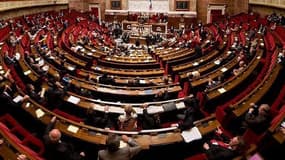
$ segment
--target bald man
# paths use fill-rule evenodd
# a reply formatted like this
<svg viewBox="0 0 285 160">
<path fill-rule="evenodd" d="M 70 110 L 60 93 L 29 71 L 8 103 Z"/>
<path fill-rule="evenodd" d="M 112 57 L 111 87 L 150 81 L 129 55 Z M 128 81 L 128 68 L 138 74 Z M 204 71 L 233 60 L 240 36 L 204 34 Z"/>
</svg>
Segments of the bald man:
<svg viewBox="0 0 285 160">
<path fill-rule="evenodd" d="M 45 156 L 47 159 L 48 160 L 79 160 L 84 159 L 85 154 L 84 153 L 84 152 L 79 153 L 75 151 L 73 145 L 65 142 L 61 141 L 61 132 L 57 129 L 54 128 L 56 121 L 56 117 L 53 117 L 47 127 L 43 138 L 44 140 L 45 145 L 46 149 Z"/>
</svg>

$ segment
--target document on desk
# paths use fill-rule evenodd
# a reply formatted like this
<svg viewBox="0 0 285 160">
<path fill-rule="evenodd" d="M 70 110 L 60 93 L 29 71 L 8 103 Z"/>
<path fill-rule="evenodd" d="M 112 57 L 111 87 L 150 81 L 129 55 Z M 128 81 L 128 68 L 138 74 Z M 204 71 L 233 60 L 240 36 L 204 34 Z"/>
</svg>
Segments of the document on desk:
<svg viewBox="0 0 285 160">
<path fill-rule="evenodd" d="M 139 83 L 142 84 L 146 84 L 146 81 L 144 80 L 139 80 Z"/>
<path fill-rule="evenodd" d="M 202 138 L 202 136 L 198 128 L 196 127 L 191 128 L 190 130 L 186 130 L 181 133 L 181 135 L 186 143 L 188 143 L 195 140 L 198 140 Z"/>
<path fill-rule="evenodd" d="M 92 108 L 95 110 L 103 112 L 105 111 L 105 106 L 97 105 L 96 105 Z"/>
<path fill-rule="evenodd" d="M 150 94 L 153 94 L 153 90 L 152 89 L 148 89 L 143 92 L 148 95 Z"/>
<path fill-rule="evenodd" d="M 147 108 L 147 112 L 150 114 L 159 113 L 159 112 L 163 112 L 164 110 L 162 106 L 150 106 Z"/>
<path fill-rule="evenodd" d="M 224 66 L 221 70 L 222 72 L 226 72 L 228 69 L 225 67 Z"/>
<path fill-rule="evenodd" d="M 13 100 L 13 102 L 17 103 L 21 101 L 23 98 L 21 95 L 16 96 Z"/>
<path fill-rule="evenodd" d="M 219 88 L 218 90 L 220 94 L 221 92 L 221 94 L 227 91 L 223 88 Z"/>
<path fill-rule="evenodd" d="M 31 70 L 28 70 L 24 72 L 24 75 L 29 75 L 31 72 Z"/>
<path fill-rule="evenodd" d="M 193 65 L 194 66 L 198 66 L 200 64 L 198 62 L 194 62 Z"/>
<path fill-rule="evenodd" d="M 80 98 L 74 96 L 70 96 L 67 100 L 69 102 L 74 104 L 78 104 L 80 102 Z"/>
<path fill-rule="evenodd" d="M 69 125 L 67 129 L 68 131 L 73 133 L 77 133 L 79 129 L 80 128 L 73 125 Z"/>
<path fill-rule="evenodd" d="M 110 106 L 109 109 L 110 112 L 115 113 L 123 114 L 124 113 L 124 109 L 120 107 L 112 106 Z"/>
<path fill-rule="evenodd" d="M 215 61 L 214 60 L 214 64 L 219 65 L 221 62 L 219 59 Z"/>
<path fill-rule="evenodd" d="M 179 109 L 185 108 L 185 106 L 184 102 L 178 102 L 180 103 L 176 103 L 176 108 Z"/>
<path fill-rule="evenodd" d="M 35 113 L 37 118 L 40 118 L 44 116 L 45 112 L 41 109 L 40 108 L 36 110 Z"/>
</svg>

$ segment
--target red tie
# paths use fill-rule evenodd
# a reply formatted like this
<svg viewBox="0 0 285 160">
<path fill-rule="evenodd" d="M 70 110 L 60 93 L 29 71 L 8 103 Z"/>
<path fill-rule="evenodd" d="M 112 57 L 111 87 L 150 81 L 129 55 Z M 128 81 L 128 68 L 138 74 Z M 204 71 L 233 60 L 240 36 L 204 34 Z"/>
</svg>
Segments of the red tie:
<svg viewBox="0 0 285 160">
<path fill-rule="evenodd" d="M 211 144 L 218 145 L 225 148 L 229 149 L 229 145 L 221 141 L 220 141 L 213 139 L 209 142 L 211 142 Z"/>
</svg>

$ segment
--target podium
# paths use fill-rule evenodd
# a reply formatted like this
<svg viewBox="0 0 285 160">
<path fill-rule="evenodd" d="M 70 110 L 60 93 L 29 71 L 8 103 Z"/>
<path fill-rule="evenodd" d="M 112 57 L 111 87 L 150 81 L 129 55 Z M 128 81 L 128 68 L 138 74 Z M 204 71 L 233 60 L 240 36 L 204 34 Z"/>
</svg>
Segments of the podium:
<svg viewBox="0 0 285 160">
<path fill-rule="evenodd" d="M 145 36 L 150 33 L 156 33 L 167 34 L 167 23 L 139 23 L 136 21 L 122 21 L 123 31 L 127 31 L 132 32 L 133 35 L 141 36 Z"/>
</svg>

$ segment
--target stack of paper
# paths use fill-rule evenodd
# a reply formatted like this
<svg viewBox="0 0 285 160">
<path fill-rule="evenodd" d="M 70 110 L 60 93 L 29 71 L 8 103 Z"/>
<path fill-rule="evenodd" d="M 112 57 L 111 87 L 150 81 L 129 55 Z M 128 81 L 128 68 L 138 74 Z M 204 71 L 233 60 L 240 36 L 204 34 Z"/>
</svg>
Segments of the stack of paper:
<svg viewBox="0 0 285 160">
<path fill-rule="evenodd" d="M 69 132 L 76 133 L 78 132 L 79 128 L 73 125 L 69 125 L 67 129 Z"/>
<path fill-rule="evenodd" d="M 189 130 L 183 131 L 181 134 L 181 135 L 186 143 L 188 143 L 192 141 L 201 139 L 202 137 L 202 136 L 198 128 L 196 127 L 194 127 Z"/>
<path fill-rule="evenodd" d="M 223 72 L 226 72 L 228 69 L 224 67 L 220 70 Z"/>
<path fill-rule="evenodd" d="M 180 103 L 176 103 L 176 108 L 179 109 L 185 108 L 185 106 L 184 102 L 178 102 Z"/>
<path fill-rule="evenodd" d="M 28 70 L 24 72 L 24 75 L 29 75 L 31 72 L 31 70 Z"/>
<path fill-rule="evenodd" d="M 147 112 L 150 114 L 159 113 L 159 112 L 163 112 L 164 110 L 162 106 L 150 106 L 147 108 Z"/>
<path fill-rule="evenodd" d="M 13 102 L 17 103 L 21 101 L 23 98 L 21 95 L 16 96 L 13 100 Z"/>
<path fill-rule="evenodd" d="M 44 116 L 45 112 L 41 109 L 38 109 L 35 111 L 37 119 L 38 118 L 42 118 L 40 117 Z"/>
<path fill-rule="evenodd" d="M 223 88 L 219 88 L 218 90 L 221 94 L 227 91 Z"/>
<path fill-rule="evenodd" d="M 80 102 L 80 98 L 72 96 L 71 96 L 66 100 L 69 102 L 74 104 L 78 104 Z"/>
</svg>

